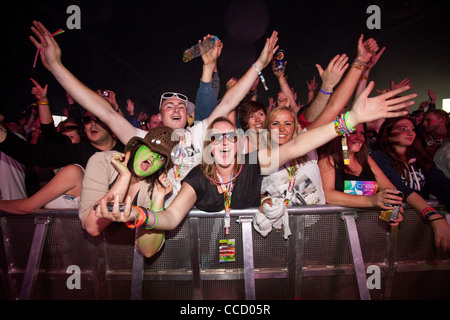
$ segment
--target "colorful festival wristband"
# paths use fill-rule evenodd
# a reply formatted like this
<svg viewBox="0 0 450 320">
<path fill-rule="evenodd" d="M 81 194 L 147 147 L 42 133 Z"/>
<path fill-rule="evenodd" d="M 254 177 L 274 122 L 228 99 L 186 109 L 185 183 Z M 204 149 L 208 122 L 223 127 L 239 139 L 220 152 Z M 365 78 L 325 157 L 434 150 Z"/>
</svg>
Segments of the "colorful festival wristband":
<svg viewBox="0 0 450 320">
<path fill-rule="evenodd" d="M 129 221 L 124 223 L 126 226 L 132 229 L 134 229 L 141 226 L 142 225 L 147 221 L 148 216 L 147 211 L 144 207 L 134 206 L 132 207 L 135 208 L 139 211 L 139 216 L 135 218 L 134 222 Z"/>
<path fill-rule="evenodd" d="M 427 207 L 423 209 L 421 213 L 422 218 L 424 218 L 425 220 L 429 220 L 428 219 L 431 215 L 438 214 L 438 211 L 435 209 L 431 207 Z"/>
<path fill-rule="evenodd" d="M 145 226 L 145 229 L 150 230 L 154 228 L 158 224 L 159 218 L 157 213 L 153 211 L 149 210 L 147 211 L 151 213 L 152 213 L 154 217 L 154 221 L 152 225 L 150 226 L 148 225 L 149 221 L 149 219 L 150 215 L 148 213 L 146 222 Z"/>
</svg>

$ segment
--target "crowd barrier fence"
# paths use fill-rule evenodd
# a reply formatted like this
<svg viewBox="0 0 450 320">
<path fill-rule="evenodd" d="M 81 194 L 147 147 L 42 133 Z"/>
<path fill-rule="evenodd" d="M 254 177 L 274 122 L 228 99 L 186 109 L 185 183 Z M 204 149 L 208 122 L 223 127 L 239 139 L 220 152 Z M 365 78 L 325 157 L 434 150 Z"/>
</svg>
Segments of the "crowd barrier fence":
<svg viewBox="0 0 450 320">
<path fill-rule="evenodd" d="M 379 210 L 319 205 L 288 208 L 291 236 L 285 241 L 283 231 L 274 229 L 264 238 L 253 227 L 253 215 L 256 209 L 232 210 L 230 234 L 226 236 L 223 227 L 223 212 L 209 213 L 194 209 L 176 229 L 166 233 L 166 241 L 160 252 L 150 258 L 145 258 L 134 248 L 135 232 L 120 223 L 112 223 L 99 237 L 90 236 L 83 230 L 76 210 L 43 210 L 31 215 L 13 215 L 0 212 L 0 298 L 16 300 L 208 300 L 379 300 L 450 299 L 450 256 L 435 248 L 432 227 L 410 206 L 404 208 L 404 221 L 398 226 L 391 226 L 378 218 Z M 220 262 L 219 240 L 234 239 L 235 261 Z M 434 205 L 450 220 L 450 216 L 442 205 L 429 201 Z M 234 248 L 224 245 L 225 252 Z"/>
</svg>

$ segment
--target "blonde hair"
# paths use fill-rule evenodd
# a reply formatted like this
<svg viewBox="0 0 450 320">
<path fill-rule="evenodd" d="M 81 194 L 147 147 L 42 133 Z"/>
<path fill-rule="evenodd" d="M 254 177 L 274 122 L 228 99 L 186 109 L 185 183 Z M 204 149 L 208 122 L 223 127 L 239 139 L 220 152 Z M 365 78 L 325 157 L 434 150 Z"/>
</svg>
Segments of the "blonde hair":
<svg viewBox="0 0 450 320">
<path fill-rule="evenodd" d="M 294 129 L 292 137 L 293 140 L 298 134 L 299 128 L 298 118 L 297 120 L 297 115 L 293 109 L 291 107 L 287 106 L 280 106 L 282 107 L 277 107 L 272 109 L 266 117 L 264 125 L 264 127 L 267 131 L 267 140 L 266 144 L 269 149 L 273 147 L 275 143 L 272 139 L 270 125 L 276 117 L 280 115 L 281 113 L 286 111 L 287 112 L 292 116 L 294 124 Z M 299 158 L 298 159 L 300 163 L 304 162 L 308 159 L 306 155 Z"/>
</svg>

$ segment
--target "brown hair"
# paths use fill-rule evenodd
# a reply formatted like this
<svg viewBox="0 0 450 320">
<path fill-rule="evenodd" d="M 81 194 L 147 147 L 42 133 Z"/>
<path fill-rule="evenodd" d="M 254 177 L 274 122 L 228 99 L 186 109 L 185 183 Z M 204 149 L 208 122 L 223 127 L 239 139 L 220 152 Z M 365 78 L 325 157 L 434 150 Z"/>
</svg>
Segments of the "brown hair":
<svg viewBox="0 0 450 320">
<path fill-rule="evenodd" d="M 241 127 L 244 131 L 249 129 L 248 122 L 250 115 L 251 114 L 260 110 L 264 112 L 264 113 L 267 117 L 267 110 L 266 106 L 259 102 L 255 101 L 246 101 L 241 103 L 238 109 L 238 116 L 239 122 Z"/>
<path fill-rule="evenodd" d="M 344 164 L 344 161 L 342 149 L 342 137 L 340 136 L 321 146 L 318 150 L 318 154 L 319 152 L 321 158 L 326 157 L 330 166 L 343 171 L 348 174 L 356 174 L 349 167 L 349 166 Z M 371 170 L 368 160 L 368 155 L 367 138 L 365 132 L 365 125 L 364 127 L 364 135 L 365 141 L 362 145 L 360 150 L 354 154 L 355 158 L 364 170 Z M 332 161 L 334 162 L 334 167 L 332 162 Z"/>
<path fill-rule="evenodd" d="M 386 153 L 391 159 L 392 166 L 397 173 L 403 174 L 404 170 L 409 171 L 405 163 L 396 152 L 392 144 L 389 139 L 392 135 L 391 133 L 393 128 L 395 124 L 401 120 L 405 119 L 410 121 L 414 126 L 414 123 L 409 116 L 403 116 L 401 117 L 386 119 L 380 128 L 376 144 L 376 147 Z M 418 165 L 426 171 L 429 169 L 432 163 L 432 159 L 426 154 L 420 142 L 416 133 L 416 137 L 412 145 L 407 148 L 405 157 L 416 157 Z"/>
<path fill-rule="evenodd" d="M 211 144 L 210 137 L 211 139 L 211 132 L 215 124 L 220 122 L 224 122 L 228 123 L 236 130 L 235 125 L 227 118 L 222 116 L 217 118 L 216 118 L 209 124 L 205 138 L 204 142 L 204 146 L 203 150 L 207 152 L 210 148 L 206 148 Z M 208 163 L 205 160 L 205 155 L 203 155 L 202 160 L 201 169 L 203 173 L 208 179 L 213 184 L 214 184 L 211 180 L 217 180 L 216 173 L 216 162 Z M 233 175 L 236 175 L 239 170 L 241 161 L 238 161 L 240 156 L 241 156 L 239 150 L 241 149 L 239 148 L 235 155 L 235 160 L 233 172 Z M 240 143 L 239 138 L 237 143 Z"/>
</svg>

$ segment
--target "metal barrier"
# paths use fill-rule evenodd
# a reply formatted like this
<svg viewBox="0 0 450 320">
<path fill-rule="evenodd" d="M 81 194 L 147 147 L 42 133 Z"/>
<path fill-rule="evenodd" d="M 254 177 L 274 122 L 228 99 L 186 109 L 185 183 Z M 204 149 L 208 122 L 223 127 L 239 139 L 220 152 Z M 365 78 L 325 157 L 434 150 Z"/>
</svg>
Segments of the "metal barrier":
<svg viewBox="0 0 450 320">
<path fill-rule="evenodd" d="M 32 215 L 10 215 L 0 213 L 0 299 L 74 299 L 93 300 L 97 299 L 168 300 L 218 300 L 222 299 L 273 300 L 311 299 L 318 300 L 343 300 L 450 299 L 450 256 L 435 249 L 431 227 L 421 219 L 417 211 L 409 207 L 405 207 L 404 220 L 399 227 L 392 227 L 378 218 L 378 211 L 324 205 L 288 208 L 292 236 L 285 240 L 281 231 L 274 230 L 265 238 L 255 231 L 252 224 L 253 209 L 233 210 L 229 239 L 235 239 L 235 262 L 219 262 L 219 240 L 227 238 L 222 229 L 223 213 L 207 213 L 194 209 L 177 229 L 166 233 L 166 242 L 161 251 L 152 258 L 144 259 L 134 247 L 135 232 L 118 223 L 112 223 L 99 237 L 92 237 L 82 230 L 76 210 L 42 210 Z M 449 215 L 439 206 L 442 213 Z"/>
</svg>

